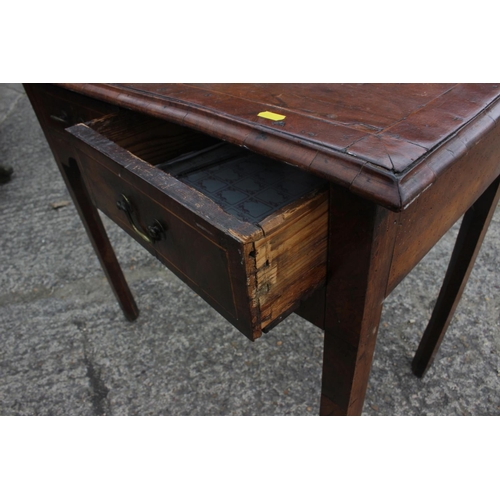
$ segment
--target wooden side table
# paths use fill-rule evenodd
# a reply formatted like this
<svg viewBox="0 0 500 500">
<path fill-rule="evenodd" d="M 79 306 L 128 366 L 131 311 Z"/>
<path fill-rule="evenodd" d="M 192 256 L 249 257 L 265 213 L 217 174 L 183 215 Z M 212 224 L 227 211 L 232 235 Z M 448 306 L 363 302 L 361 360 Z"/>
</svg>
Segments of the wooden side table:
<svg viewBox="0 0 500 500">
<path fill-rule="evenodd" d="M 325 330 L 321 411 L 323 415 L 359 415 L 362 410 L 384 299 L 461 216 L 465 214 L 440 295 L 413 362 L 413 373 L 422 377 L 434 357 L 462 293 L 500 195 L 500 86 L 493 84 L 404 84 L 400 85 L 250 84 L 89 84 L 27 85 L 26 89 L 69 190 L 110 283 L 127 318 L 133 320 L 139 313 L 100 221 L 97 208 L 105 212 L 253 341 L 293 311 Z"/>
</svg>

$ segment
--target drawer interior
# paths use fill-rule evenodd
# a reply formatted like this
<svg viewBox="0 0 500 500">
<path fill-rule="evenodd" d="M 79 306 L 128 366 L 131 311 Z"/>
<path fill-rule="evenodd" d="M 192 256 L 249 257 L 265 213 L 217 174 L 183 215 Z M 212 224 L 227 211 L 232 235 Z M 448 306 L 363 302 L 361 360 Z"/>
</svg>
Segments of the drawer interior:
<svg viewBox="0 0 500 500">
<path fill-rule="evenodd" d="M 298 306 L 301 301 L 324 283 L 326 276 L 328 214 L 328 190 L 324 181 L 297 168 L 262 156 L 183 126 L 120 109 L 118 114 L 66 128 L 72 138 L 83 173 L 96 206 L 138 240 L 249 338 L 255 339 L 278 323 Z M 145 233 L 153 220 L 166 230 L 163 237 L 152 243 L 135 233 Z M 131 209 L 126 211 L 116 204 L 125 196 Z"/>
<path fill-rule="evenodd" d="M 173 123 L 153 118 L 148 116 L 122 110 L 119 113 L 86 123 L 91 128 L 114 143 L 150 164 L 155 165 L 166 162 L 179 156 L 206 148 L 220 142 L 211 137 Z"/>
<path fill-rule="evenodd" d="M 185 127 L 131 112 L 126 112 L 87 124 L 103 136 L 150 164 L 171 175 L 208 197 L 226 212 L 246 222 L 257 224 L 277 211 L 324 185 L 324 181 L 303 171 L 278 161 L 263 157 L 240 147 L 227 143 Z"/>
</svg>

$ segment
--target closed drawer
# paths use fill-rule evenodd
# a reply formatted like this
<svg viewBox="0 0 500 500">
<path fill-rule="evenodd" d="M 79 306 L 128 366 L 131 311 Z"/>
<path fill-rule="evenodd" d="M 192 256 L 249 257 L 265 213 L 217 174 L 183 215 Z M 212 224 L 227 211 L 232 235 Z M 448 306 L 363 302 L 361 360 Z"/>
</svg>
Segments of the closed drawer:
<svg viewBox="0 0 500 500">
<path fill-rule="evenodd" d="M 325 183 L 295 168 L 251 153 L 242 148 L 221 143 L 208 136 L 179 125 L 124 111 L 119 114 L 68 128 L 83 176 L 96 206 L 166 265 L 236 327 L 251 339 L 255 339 L 295 309 L 303 299 L 324 283 L 326 272 L 328 196 Z"/>
</svg>

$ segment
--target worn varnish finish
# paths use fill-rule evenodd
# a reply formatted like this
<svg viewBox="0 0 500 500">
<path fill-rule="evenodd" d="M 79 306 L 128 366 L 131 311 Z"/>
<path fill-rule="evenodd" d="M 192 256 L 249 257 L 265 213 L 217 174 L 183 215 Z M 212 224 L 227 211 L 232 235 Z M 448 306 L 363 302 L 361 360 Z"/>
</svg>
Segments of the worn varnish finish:
<svg viewBox="0 0 500 500">
<path fill-rule="evenodd" d="M 422 375 L 432 361 L 456 307 L 498 199 L 500 167 L 500 86 L 496 84 L 394 84 L 386 85 L 264 84 L 68 84 L 60 85 L 26 85 L 26 89 L 107 276 L 128 318 L 138 314 L 97 214 L 96 205 L 170 267 L 232 323 L 253 340 L 294 310 L 325 331 L 321 410 L 324 415 L 360 415 L 368 381 L 383 300 L 457 220 L 467 211 L 438 302 L 413 364 L 415 374 Z M 212 144 L 219 139 L 300 168 L 331 182 L 329 189 L 309 194 L 255 225 L 227 214 L 207 197 L 153 166 L 184 151 Z M 137 235 L 116 202 L 121 193 L 130 198 L 138 226 L 144 228 L 154 219 L 167 229 L 158 242 L 148 244 Z M 263 110 L 285 115 L 285 119 L 273 121 L 257 116 Z M 189 258 L 188 240 L 197 240 L 200 251 Z"/>
<path fill-rule="evenodd" d="M 151 164 L 160 162 L 210 144 L 211 139 L 177 125 L 133 115 L 126 113 L 67 128 L 72 137 L 77 159 L 90 190 L 95 205 L 165 264 L 235 326 L 252 340 L 259 337 L 263 329 L 267 329 L 296 308 L 300 300 L 324 282 L 326 274 L 328 197 L 325 191 L 314 191 L 283 208 L 256 225 L 245 222 L 226 212 L 206 196 Z M 146 242 L 133 228 L 127 216 L 116 204 L 124 195 L 131 202 L 138 226 L 145 228 L 156 220 L 165 230 L 165 236 L 155 243 Z"/>
<path fill-rule="evenodd" d="M 488 227 L 500 198 L 500 177 L 498 177 L 466 213 L 463 219 L 447 272 L 436 304 L 430 321 L 420 343 L 412 364 L 413 371 L 417 376 L 422 377 L 431 364 L 452 318 L 467 282 Z"/>
<path fill-rule="evenodd" d="M 332 185 L 330 195 L 331 199 L 329 225 L 329 277 L 326 293 L 327 308 L 325 314 L 325 343 L 324 348 L 321 409 L 321 415 L 353 415 L 361 413 L 368 380 L 391 261 L 399 215 L 356 196 L 344 189 Z"/>
<path fill-rule="evenodd" d="M 450 162 L 446 169 L 435 159 L 429 158 L 428 164 L 435 170 L 443 169 L 439 176 L 439 181 L 419 195 L 411 205 L 402 212 L 397 237 L 397 244 L 394 253 L 387 294 L 397 285 L 439 240 L 442 236 L 477 199 L 500 174 L 500 127 L 486 116 L 472 124 L 477 133 L 474 137 L 471 130 L 456 135 L 445 147 L 445 151 L 436 153 L 446 157 L 447 161 L 455 157 L 455 162 Z"/>
<path fill-rule="evenodd" d="M 453 140 L 455 134 L 477 122 L 497 122 L 500 117 L 500 87 L 496 84 L 384 84 L 380 85 L 276 84 L 203 85 L 199 84 L 67 84 L 66 87 L 91 96 L 181 124 L 312 171 L 317 175 L 349 188 L 353 192 L 394 210 L 401 210 L 434 182 L 456 157 L 440 158 L 438 168 L 432 163 L 430 153 L 446 150 L 445 141 Z M 258 117 L 258 113 L 266 110 L 285 115 L 283 122 L 274 122 Z M 474 140 L 479 131 L 473 131 Z"/>
</svg>

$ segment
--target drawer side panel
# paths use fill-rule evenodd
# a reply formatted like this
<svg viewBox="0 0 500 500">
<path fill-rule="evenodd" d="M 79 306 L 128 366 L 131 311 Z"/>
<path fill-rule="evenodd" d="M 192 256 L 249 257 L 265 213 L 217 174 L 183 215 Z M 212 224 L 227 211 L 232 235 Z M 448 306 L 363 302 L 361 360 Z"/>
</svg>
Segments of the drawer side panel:
<svg viewBox="0 0 500 500">
<path fill-rule="evenodd" d="M 326 275 L 328 212 L 328 193 L 324 191 L 306 201 L 302 200 L 262 223 L 266 236 L 255 243 L 256 255 L 256 279 L 257 283 L 256 296 L 260 310 L 262 329 L 274 325 L 280 317 L 287 314 L 297 307 L 301 298 L 310 293 L 324 282 Z"/>
</svg>

